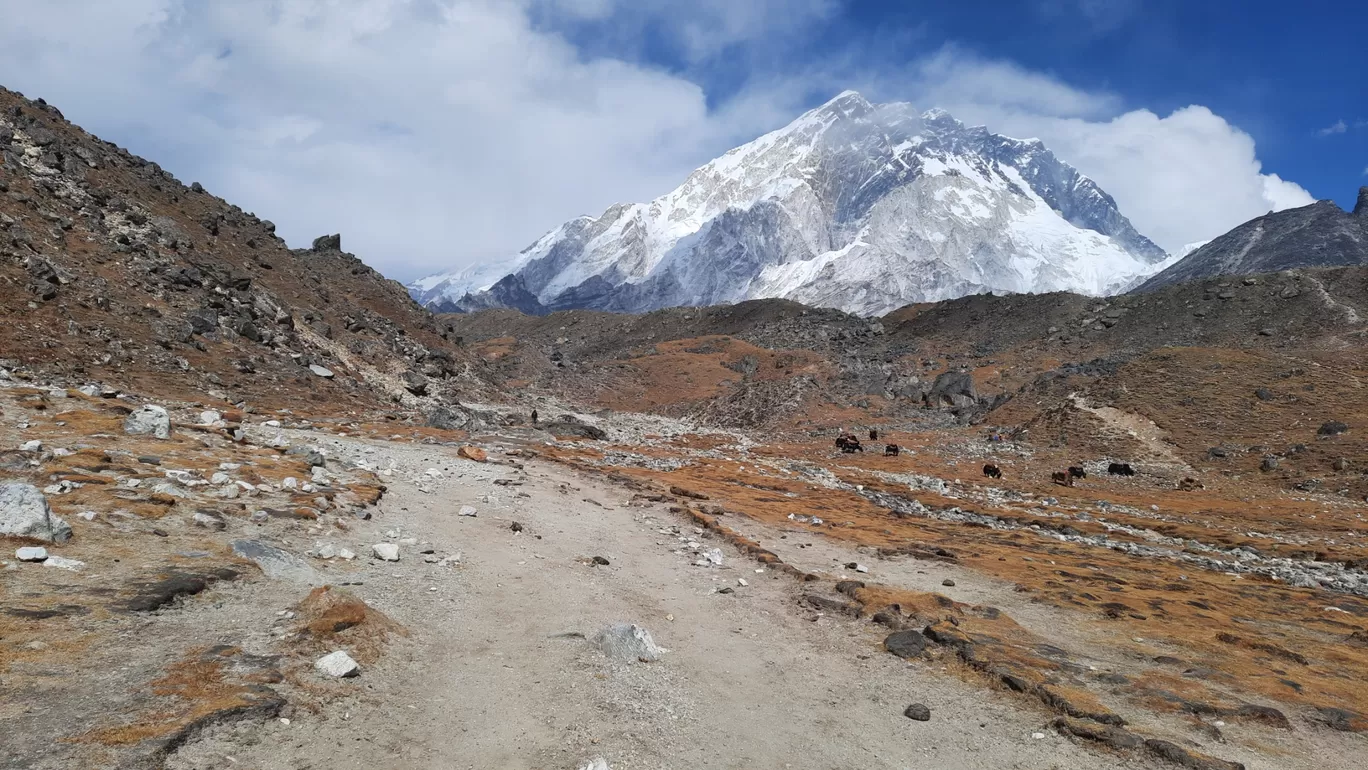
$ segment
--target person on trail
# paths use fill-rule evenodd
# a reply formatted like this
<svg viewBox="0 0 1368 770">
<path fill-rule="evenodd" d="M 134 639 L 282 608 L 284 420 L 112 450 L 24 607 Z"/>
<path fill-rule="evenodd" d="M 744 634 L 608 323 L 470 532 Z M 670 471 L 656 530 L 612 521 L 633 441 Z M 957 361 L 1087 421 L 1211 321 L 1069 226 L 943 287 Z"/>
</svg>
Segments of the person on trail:
<svg viewBox="0 0 1368 770">
<path fill-rule="evenodd" d="M 538 421 L 538 411 L 534 408 L 531 412 L 531 422 L 533 426 L 537 425 Z"/>
</svg>

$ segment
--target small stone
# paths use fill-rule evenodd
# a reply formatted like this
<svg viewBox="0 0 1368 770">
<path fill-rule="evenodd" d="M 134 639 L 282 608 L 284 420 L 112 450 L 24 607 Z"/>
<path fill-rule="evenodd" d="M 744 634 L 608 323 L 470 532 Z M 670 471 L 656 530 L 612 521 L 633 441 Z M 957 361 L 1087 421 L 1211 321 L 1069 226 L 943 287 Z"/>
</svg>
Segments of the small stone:
<svg viewBox="0 0 1368 770">
<path fill-rule="evenodd" d="M 1033 732 L 1030 738 L 1037 740 L 1041 740 L 1046 737 L 1045 733 L 1039 732 Z"/>
<path fill-rule="evenodd" d="M 912 720 L 924 722 L 929 721 L 931 717 L 930 709 L 926 705 L 919 703 L 915 703 L 908 706 L 903 712 L 905 716 Z"/>
<path fill-rule="evenodd" d="M 19 561 L 30 562 L 42 562 L 49 558 L 46 548 L 42 547 L 29 546 L 18 548 L 15 552 L 15 556 Z"/>
<path fill-rule="evenodd" d="M 321 559 L 333 559 L 336 555 L 336 549 L 330 544 L 325 544 L 316 551 L 317 557 Z"/>
<path fill-rule="evenodd" d="M 629 662 L 635 661 L 646 662 L 655 662 L 666 650 L 657 646 L 647 630 L 634 624 L 619 623 L 608 627 L 595 636 L 594 642 L 609 658 Z"/>
<path fill-rule="evenodd" d="M 607 761 L 602 757 L 597 757 L 590 760 L 579 767 L 578 770 L 611 770 L 611 768 Z"/>
<path fill-rule="evenodd" d="M 201 511 L 196 511 L 192 517 L 192 522 L 197 526 L 216 531 L 222 531 L 226 529 L 226 521 L 219 516 Z"/>
<path fill-rule="evenodd" d="M 956 587 L 956 582 L 952 579 L 947 578 L 942 581 L 942 586 L 949 587 Z"/>
<path fill-rule="evenodd" d="M 78 560 L 53 555 L 49 555 L 44 562 L 44 566 L 65 569 L 71 571 L 78 571 L 84 567 L 85 563 Z"/>
<path fill-rule="evenodd" d="M 220 412 L 209 410 L 201 412 L 199 417 L 201 425 L 212 425 L 221 421 L 222 417 Z"/>
<path fill-rule="evenodd" d="M 475 508 L 466 504 L 459 509 L 459 515 L 467 517 L 477 517 L 477 512 Z"/>
<path fill-rule="evenodd" d="M 524 531 L 524 526 L 519 522 L 515 521 L 510 524 L 509 529 L 515 533 Z"/>
<path fill-rule="evenodd" d="M 607 558 L 600 556 L 594 556 L 591 561 L 595 565 L 607 566 L 611 563 Z"/>
<path fill-rule="evenodd" d="M 868 573 L 869 569 L 866 565 L 862 564 L 857 564 L 854 568 L 855 571 L 861 573 Z"/>
<path fill-rule="evenodd" d="M 20 451 L 29 452 L 35 452 L 40 451 L 43 445 L 40 440 L 30 440 L 20 445 Z"/>
<path fill-rule="evenodd" d="M 742 587 L 745 587 L 749 585 L 747 581 L 743 578 L 737 578 L 737 584 Z"/>
<path fill-rule="evenodd" d="M 355 553 L 347 548 L 340 548 L 337 553 L 337 558 L 345 560 L 351 560 L 355 558 Z"/>
<path fill-rule="evenodd" d="M 927 649 L 927 642 L 925 636 L 917 630 L 909 629 L 890 633 L 884 640 L 885 650 L 901 658 L 908 659 L 919 657 Z"/>
<path fill-rule="evenodd" d="M 392 543 L 380 543 L 372 546 L 372 552 L 375 558 L 385 561 L 392 562 L 397 562 L 400 558 L 398 546 Z"/>
<path fill-rule="evenodd" d="M 89 522 L 94 521 L 98 516 L 97 512 L 93 511 L 84 511 L 77 514 L 77 517 Z"/>
<path fill-rule="evenodd" d="M 309 367 L 310 371 L 317 376 L 327 379 L 331 379 L 335 376 L 333 372 L 327 368 L 316 364 L 311 364 Z"/>
<path fill-rule="evenodd" d="M 734 589 L 730 587 L 725 587 L 718 589 L 718 594 L 734 594 Z"/>
<path fill-rule="evenodd" d="M 339 650 L 331 653 L 317 660 L 314 665 L 317 670 L 328 676 L 336 678 L 354 677 L 360 674 L 360 665 L 344 651 Z"/>
<path fill-rule="evenodd" d="M 210 479 L 210 483 L 217 486 L 221 486 L 230 482 L 232 477 L 222 471 L 213 473 Z"/>
</svg>

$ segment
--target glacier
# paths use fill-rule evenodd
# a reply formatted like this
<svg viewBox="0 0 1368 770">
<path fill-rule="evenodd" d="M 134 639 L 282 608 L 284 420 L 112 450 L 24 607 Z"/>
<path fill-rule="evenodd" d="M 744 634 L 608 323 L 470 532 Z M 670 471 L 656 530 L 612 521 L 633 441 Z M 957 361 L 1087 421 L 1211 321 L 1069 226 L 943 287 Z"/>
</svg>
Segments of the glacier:
<svg viewBox="0 0 1368 770">
<path fill-rule="evenodd" d="M 1134 229 L 1108 194 L 1035 140 L 1018 140 L 962 123 L 943 110 L 920 112 L 905 103 L 873 104 L 849 90 L 784 127 L 730 151 L 693 172 L 678 188 L 648 203 L 616 204 L 597 217 L 583 216 L 562 224 L 510 259 L 420 279 L 407 287 L 417 301 L 438 311 L 466 311 L 506 306 L 537 314 L 576 307 L 641 313 L 670 306 L 723 304 L 758 298 L 782 298 L 867 315 L 883 314 L 909 303 L 936 301 L 976 293 L 1030 293 L 1065 291 L 1101 296 L 1126 291 L 1170 264 L 1173 258 Z"/>
</svg>

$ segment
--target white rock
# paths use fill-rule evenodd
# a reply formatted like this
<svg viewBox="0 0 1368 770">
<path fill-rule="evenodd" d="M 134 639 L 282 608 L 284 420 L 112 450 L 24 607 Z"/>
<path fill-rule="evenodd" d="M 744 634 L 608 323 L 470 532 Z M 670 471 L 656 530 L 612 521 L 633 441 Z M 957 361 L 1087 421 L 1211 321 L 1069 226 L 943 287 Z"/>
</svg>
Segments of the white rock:
<svg viewBox="0 0 1368 770">
<path fill-rule="evenodd" d="M 286 477 L 282 482 L 283 488 L 290 490 L 298 489 L 299 484 L 298 480 L 294 477 Z"/>
<path fill-rule="evenodd" d="M 330 370 L 322 366 L 315 364 L 311 364 L 309 368 L 311 372 L 318 376 L 329 379 L 334 378 L 334 373 Z"/>
<path fill-rule="evenodd" d="M 861 573 L 868 573 L 869 569 L 866 565 L 857 563 L 854 571 Z"/>
<path fill-rule="evenodd" d="M 124 432 L 130 435 L 150 435 L 159 439 L 170 439 L 171 423 L 167 411 L 162 407 L 148 404 L 129 414 L 124 423 Z"/>
<path fill-rule="evenodd" d="M 36 452 L 41 450 L 43 443 L 39 440 L 30 440 L 20 445 L 19 450 L 27 452 Z"/>
<path fill-rule="evenodd" d="M 400 558 L 398 546 L 392 543 L 380 543 L 372 546 L 372 552 L 375 558 L 391 562 L 397 562 Z"/>
<path fill-rule="evenodd" d="M 226 527 L 226 521 L 217 516 L 202 512 L 195 512 L 192 517 L 192 521 L 195 525 L 216 531 L 223 531 Z"/>
<path fill-rule="evenodd" d="M 321 559 L 333 559 L 337 554 L 336 550 L 332 544 L 323 544 L 316 552 L 317 557 Z"/>
<path fill-rule="evenodd" d="M 277 428 L 281 427 L 281 421 L 272 419 L 264 422 L 264 425 L 268 427 Z"/>
<path fill-rule="evenodd" d="M 78 571 L 84 567 L 85 563 L 78 560 L 53 555 L 49 555 L 44 562 L 44 566 L 65 569 L 71 571 Z"/>
<path fill-rule="evenodd" d="M 221 498 L 228 499 L 236 499 L 240 496 L 241 492 L 240 488 L 234 484 L 224 485 L 219 491 L 218 494 Z"/>
<path fill-rule="evenodd" d="M 48 559 L 48 553 L 45 547 L 39 547 L 30 546 L 18 548 L 15 552 L 15 556 L 19 561 L 30 562 L 40 562 Z"/>
<path fill-rule="evenodd" d="M 199 415 L 200 425 L 212 425 L 221 421 L 222 419 L 222 414 L 216 411 L 208 410 L 203 412 Z"/>
<path fill-rule="evenodd" d="M 220 471 L 213 474 L 210 479 L 210 483 L 221 486 L 231 481 L 231 477 L 226 473 Z"/>
<path fill-rule="evenodd" d="M 101 394 L 101 389 L 99 386 L 91 385 L 85 385 L 78 388 L 79 392 L 89 397 L 95 397 Z"/>
<path fill-rule="evenodd" d="M 337 557 L 344 560 L 351 560 L 355 558 L 355 553 L 349 549 L 345 548 L 340 548 L 337 553 Z"/>
<path fill-rule="evenodd" d="M 468 505 L 460 507 L 459 514 L 461 516 L 473 517 L 477 516 L 477 512 L 475 508 Z"/>
<path fill-rule="evenodd" d="M 597 757 L 580 766 L 579 770 L 611 770 L 611 768 L 607 761 L 602 757 Z"/>
<path fill-rule="evenodd" d="M 748 586 L 748 582 L 743 578 L 738 578 L 737 581 L 738 585 L 742 586 L 743 587 Z"/>
<path fill-rule="evenodd" d="M 98 513 L 94 511 L 84 511 L 76 515 L 80 518 L 89 522 L 94 521 L 97 517 Z"/>
<path fill-rule="evenodd" d="M 219 464 L 218 468 L 222 471 L 236 471 L 243 466 L 239 463 L 224 462 Z"/>
<path fill-rule="evenodd" d="M 699 566 L 721 566 L 723 559 L 721 550 L 717 548 L 712 548 L 702 553 L 695 564 Z"/>
<path fill-rule="evenodd" d="M 359 664 L 344 651 L 339 650 L 331 653 L 317 660 L 314 665 L 317 670 L 331 677 L 338 678 L 357 676 L 360 672 Z"/>
<path fill-rule="evenodd" d="M 605 628 L 594 637 L 594 644 L 610 658 L 626 662 L 653 662 L 658 660 L 667 650 L 656 645 L 649 632 L 636 624 L 619 623 Z"/>
<path fill-rule="evenodd" d="M 52 513 L 46 498 L 36 487 L 25 483 L 0 483 L 0 535 L 10 535 L 34 538 L 51 542 L 64 542 L 72 536 L 71 526 Z"/>
</svg>

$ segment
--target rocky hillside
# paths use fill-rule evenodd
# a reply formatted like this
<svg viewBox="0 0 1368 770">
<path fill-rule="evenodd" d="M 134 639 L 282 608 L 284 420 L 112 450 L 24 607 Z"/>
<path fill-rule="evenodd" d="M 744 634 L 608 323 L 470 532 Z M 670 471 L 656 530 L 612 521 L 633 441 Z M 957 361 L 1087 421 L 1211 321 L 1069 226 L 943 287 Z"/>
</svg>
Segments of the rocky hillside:
<svg viewBox="0 0 1368 770">
<path fill-rule="evenodd" d="M 672 306 L 703 306 L 763 298 L 781 298 L 863 314 L 882 313 L 910 302 L 933 301 L 982 292 L 1045 292 L 1066 290 L 1095 295 L 1120 291 L 1160 269 L 1167 255 L 1133 228 L 1110 196 L 1035 140 L 1018 140 L 966 126 L 942 110 L 919 113 L 907 104 L 875 105 L 849 91 L 781 129 L 731 151 L 691 174 L 679 188 L 649 203 L 613 206 L 600 216 L 577 218 L 552 231 L 511 261 L 423 279 L 409 286 L 418 301 L 437 308 L 467 311 L 507 306 L 532 313 L 581 308 L 637 313 Z"/>
<path fill-rule="evenodd" d="M 1275 212 L 1254 219 L 1211 241 L 1144 283 L 1135 291 L 1144 292 L 1186 281 L 1223 275 L 1245 275 L 1301 268 L 1368 264 L 1368 186 L 1360 189 L 1357 204 L 1351 213 L 1343 212 L 1333 201 L 1325 200 L 1304 207 Z"/>
<path fill-rule="evenodd" d="M 197 183 L 186 186 L 157 165 L 91 135 L 66 121 L 56 108 L 0 88 L 0 354 L 0 367 L 24 368 L 167 396 L 218 393 L 233 401 L 248 398 L 279 402 L 306 397 L 333 405 L 386 403 L 480 389 L 479 369 L 430 314 L 411 301 L 404 289 L 343 251 L 340 236 L 321 237 L 309 250 L 291 250 L 274 232 L 274 225 L 217 197 Z"/>
</svg>

